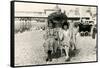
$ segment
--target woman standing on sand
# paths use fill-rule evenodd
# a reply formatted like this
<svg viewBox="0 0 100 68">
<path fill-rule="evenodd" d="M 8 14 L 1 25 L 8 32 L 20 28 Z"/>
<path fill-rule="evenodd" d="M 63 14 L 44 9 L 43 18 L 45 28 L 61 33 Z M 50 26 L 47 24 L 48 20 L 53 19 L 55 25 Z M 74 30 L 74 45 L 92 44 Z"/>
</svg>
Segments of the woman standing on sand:
<svg viewBox="0 0 100 68">
<path fill-rule="evenodd" d="M 79 27 L 78 24 L 80 23 L 71 21 L 70 24 L 70 29 L 69 27 L 70 33 L 70 39 L 71 37 L 70 41 L 72 48 L 72 50 L 75 50 L 76 48 L 76 37 L 79 31 Z"/>
<path fill-rule="evenodd" d="M 70 43 L 70 37 L 69 24 L 68 23 L 64 23 L 62 27 L 63 28 L 62 33 L 63 31 L 63 36 L 62 45 L 62 49 L 66 50 L 65 51 L 65 55 L 66 61 L 69 61 L 70 59 L 69 55 Z"/>
</svg>

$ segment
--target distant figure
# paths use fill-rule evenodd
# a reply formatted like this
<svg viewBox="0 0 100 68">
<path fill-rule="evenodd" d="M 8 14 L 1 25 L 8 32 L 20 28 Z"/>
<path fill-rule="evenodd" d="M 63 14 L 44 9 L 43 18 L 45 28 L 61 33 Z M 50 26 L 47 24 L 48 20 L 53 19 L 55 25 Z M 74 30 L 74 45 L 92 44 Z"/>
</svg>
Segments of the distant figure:
<svg viewBox="0 0 100 68">
<path fill-rule="evenodd" d="M 92 29 L 92 37 L 94 40 L 97 32 L 97 28 L 96 27 L 98 26 L 94 25 Z"/>
</svg>

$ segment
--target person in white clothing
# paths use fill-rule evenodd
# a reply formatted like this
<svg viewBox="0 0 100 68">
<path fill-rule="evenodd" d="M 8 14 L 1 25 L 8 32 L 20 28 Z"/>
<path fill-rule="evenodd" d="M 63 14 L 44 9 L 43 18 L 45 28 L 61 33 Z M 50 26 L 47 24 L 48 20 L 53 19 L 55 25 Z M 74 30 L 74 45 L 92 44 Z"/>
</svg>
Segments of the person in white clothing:
<svg viewBox="0 0 100 68">
<path fill-rule="evenodd" d="M 62 33 L 63 31 L 63 36 L 62 45 L 62 49 L 66 50 L 65 51 L 65 55 L 66 61 L 70 61 L 69 53 L 70 45 L 70 34 L 69 27 L 69 23 L 64 23 L 62 29 L 63 27 Z"/>
</svg>

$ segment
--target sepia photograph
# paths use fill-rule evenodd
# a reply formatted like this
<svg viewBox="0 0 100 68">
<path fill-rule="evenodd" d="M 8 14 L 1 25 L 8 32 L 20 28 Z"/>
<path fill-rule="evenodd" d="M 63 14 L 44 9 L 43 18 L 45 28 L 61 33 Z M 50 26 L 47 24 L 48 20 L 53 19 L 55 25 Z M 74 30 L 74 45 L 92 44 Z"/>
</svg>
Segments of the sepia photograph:
<svg viewBox="0 0 100 68">
<path fill-rule="evenodd" d="M 11 19 L 15 19 L 11 23 L 15 24 L 13 25 L 14 27 L 14 36 L 13 40 L 14 45 L 10 45 L 12 46 L 14 51 L 12 60 L 14 60 L 14 66 L 18 66 L 39 65 L 46 65 L 65 64 L 77 63 L 92 62 L 96 62 L 98 58 L 97 56 L 98 46 L 97 42 L 98 40 L 98 32 L 97 25 L 98 27 L 97 18 L 97 6 L 93 5 L 81 5 L 69 4 L 51 3 L 33 2 L 25 2 L 15 1 L 14 4 L 13 9 L 14 9 L 13 13 L 14 17 Z"/>
</svg>

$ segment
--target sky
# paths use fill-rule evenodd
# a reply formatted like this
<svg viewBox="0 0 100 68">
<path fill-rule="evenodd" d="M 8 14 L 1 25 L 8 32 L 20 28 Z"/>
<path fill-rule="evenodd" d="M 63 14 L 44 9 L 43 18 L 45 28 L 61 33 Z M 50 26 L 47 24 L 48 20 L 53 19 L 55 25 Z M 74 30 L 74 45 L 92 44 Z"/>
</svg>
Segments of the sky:
<svg viewBox="0 0 100 68">
<path fill-rule="evenodd" d="M 18 11 L 31 12 L 43 12 L 45 8 L 46 9 L 55 9 L 56 5 L 57 4 L 49 4 L 37 3 L 33 3 L 19 2 L 15 2 L 15 13 L 16 11 L 15 16 L 26 15 L 28 15 L 29 16 L 33 14 L 27 14 L 17 13 Z M 62 12 L 65 11 L 66 11 L 66 13 L 67 15 L 70 10 L 76 10 L 74 9 L 78 8 L 80 12 L 80 14 L 85 15 L 86 15 L 85 11 L 89 8 L 91 8 L 91 10 L 95 15 L 96 11 L 96 7 L 85 6 L 81 6 L 69 5 L 58 5 L 60 9 L 61 7 Z M 72 14 L 71 12 L 70 14 Z"/>
</svg>

